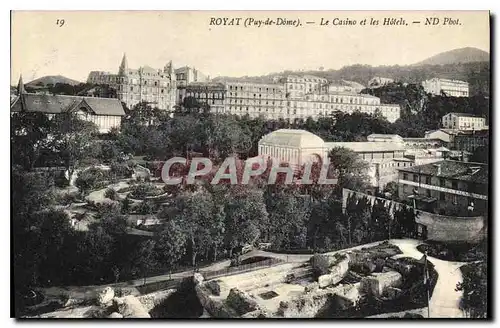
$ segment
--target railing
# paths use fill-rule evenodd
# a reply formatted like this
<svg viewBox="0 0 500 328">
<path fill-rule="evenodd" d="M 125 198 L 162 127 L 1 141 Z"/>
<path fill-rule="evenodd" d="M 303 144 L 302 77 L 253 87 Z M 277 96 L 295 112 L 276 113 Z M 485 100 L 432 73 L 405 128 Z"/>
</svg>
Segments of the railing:
<svg viewBox="0 0 500 328">
<path fill-rule="evenodd" d="M 211 279 L 216 277 L 225 276 L 231 275 L 239 273 L 251 271 L 260 268 L 270 267 L 274 265 L 285 263 L 285 261 L 274 258 L 266 260 L 248 264 L 234 267 L 229 267 L 224 269 L 212 271 L 205 272 L 201 272 L 205 279 Z"/>
</svg>

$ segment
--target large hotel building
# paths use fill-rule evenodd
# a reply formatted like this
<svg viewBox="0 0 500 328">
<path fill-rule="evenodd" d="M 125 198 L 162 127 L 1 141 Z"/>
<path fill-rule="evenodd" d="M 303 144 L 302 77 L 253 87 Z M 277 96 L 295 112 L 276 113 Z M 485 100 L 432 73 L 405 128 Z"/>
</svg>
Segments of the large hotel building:
<svg viewBox="0 0 500 328">
<path fill-rule="evenodd" d="M 144 101 L 159 109 L 173 110 L 176 105 L 181 105 L 186 97 L 192 97 L 201 103 L 209 105 L 212 112 L 254 117 L 262 116 L 267 119 L 285 119 L 289 120 L 326 117 L 338 111 L 351 114 L 357 112 L 382 115 L 390 122 L 396 121 L 400 116 L 400 107 L 396 104 L 381 104 L 380 99 L 370 95 L 358 93 L 360 86 L 353 86 L 352 82 L 341 84 L 331 83 L 327 79 L 310 75 L 292 75 L 276 77 L 269 83 L 243 81 L 234 79 L 224 79 L 209 82 L 209 78 L 197 70 L 187 66 L 175 70 L 171 62 L 167 63 L 163 69 L 156 69 L 146 66 L 135 69 L 128 68 L 127 57 L 124 55 L 117 74 L 99 71 L 91 71 L 86 82 L 94 84 L 107 85 L 116 90 L 116 97 L 123 102 L 131 109 L 136 104 Z"/>
<path fill-rule="evenodd" d="M 150 103 L 152 106 L 167 110 L 172 110 L 176 104 L 177 83 L 184 84 L 193 81 L 177 81 L 177 76 L 185 79 L 198 74 L 191 72 L 189 67 L 185 67 L 177 71 L 174 69 L 171 61 L 165 65 L 163 69 L 155 69 L 148 66 L 144 66 L 137 69 L 129 68 L 126 55 L 124 55 L 118 70 L 118 74 L 100 71 L 91 71 L 88 77 L 87 82 L 92 84 L 107 85 L 116 90 L 116 97 L 123 102 L 131 109 L 136 104 L 144 101 Z"/>
<path fill-rule="evenodd" d="M 422 85 L 425 91 L 426 92 L 435 95 L 440 95 L 443 93 L 448 96 L 457 97 L 469 97 L 469 84 L 465 81 L 445 79 L 438 78 L 434 78 L 422 82 Z"/>
<path fill-rule="evenodd" d="M 225 79 L 215 83 L 193 83 L 179 87 L 178 103 L 182 103 L 185 97 L 190 96 L 195 98 L 199 101 L 210 105 L 213 112 L 241 115 L 248 115 L 252 117 L 262 116 L 268 119 L 305 119 L 310 117 L 314 119 L 329 116 L 338 111 L 351 114 L 357 111 L 362 113 L 373 114 L 380 114 L 390 122 L 395 122 L 400 116 L 400 107 L 396 104 L 381 104 L 380 99 L 370 95 L 353 92 L 351 86 L 341 87 L 329 83 L 326 79 L 307 75 L 301 77 L 294 75 L 274 79 L 274 83 L 247 82 L 229 79 Z M 207 94 L 203 89 L 217 90 Z"/>
</svg>

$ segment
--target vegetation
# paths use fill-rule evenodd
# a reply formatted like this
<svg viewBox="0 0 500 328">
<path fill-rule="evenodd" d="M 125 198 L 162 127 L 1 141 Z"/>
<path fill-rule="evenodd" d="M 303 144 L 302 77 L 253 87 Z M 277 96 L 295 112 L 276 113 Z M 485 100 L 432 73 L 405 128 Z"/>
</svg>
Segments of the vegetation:
<svg viewBox="0 0 500 328">
<path fill-rule="evenodd" d="M 112 131 L 105 141 L 97 141 L 95 126 L 70 114 L 49 121 L 35 113 L 13 113 L 11 144 L 17 151 L 13 153 L 12 187 L 15 287 L 20 292 L 39 286 L 88 285 L 142 278 L 183 268 L 192 268 L 204 263 L 239 255 L 243 246 L 269 242 L 276 251 L 326 252 L 384 239 L 414 236 L 416 226 L 413 211 L 401 207 L 390 216 L 390 210 L 380 203 L 371 204 L 367 199 L 348 198 L 345 213 L 340 200 L 341 188 L 362 189 L 368 182 L 364 172 L 365 164 L 352 152 L 344 148 L 335 148 L 328 154 L 332 167 L 331 176 L 338 178 L 338 185 L 286 185 L 280 177 L 276 185 L 263 184 L 270 171 L 251 180 L 248 185 L 221 183 L 212 185 L 202 178 L 193 185 L 183 184 L 162 188 L 146 183 L 131 184 L 130 198 L 140 199 L 168 192 L 170 205 L 163 209 L 149 201 L 142 202 L 137 212 L 158 218 L 163 224 L 152 238 L 128 234 L 127 220 L 134 207 L 131 199 L 96 206 L 95 222 L 85 232 L 73 230 L 67 213 L 54 209 L 53 180 L 31 172 L 37 166 L 62 165 L 70 173 L 96 162 L 110 162 L 111 171 L 90 168 L 79 173 L 76 184 L 82 194 L 104 187 L 104 181 L 129 177 L 134 163 L 125 163 L 123 154 L 141 155 L 158 164 L 171 156 L 182 156 L 189 159 L 200 154 L 210 157 L 216 169 L 228 155 L 237 157 L 236 165 L 240 178 L 245 158 L 257 155 L 257 142 L 263 135 L 280 128 L 304 129 L 317 134 L 327 141 L 358 141 L 373 133 L 391 133 L 398 126 L 405 131 L 419 131 L 431 125 L 412 127 L 419 120 L 406 118 L 392 125 L 381 117 L 357 113 L 349 115 L 340 113 L 317 120 L 271 121 L 255 118 L 210 114 L 191 104 L 191 110 L 178 112 L 174 117 L 141 102 L 124 118 L 121 131 Z M 175 171 L 184 177 L 186 166 L 178 166 Z M 116 194 L 108 190 L 104 196 L 117 200 Z M 317 183 L 318 169 L 315 165 L 312 178 Z"/>
<path fill-rule="evenodd" d="M 487 276 L 488 278 L 487 265 L 484 261 L 479 263 L 475 263 L 467 264 L 461 267 L 460 267 L 463 277 L 463 282 L 458 284 L 456 290 L 464 292 L 460 305 L 461 309 L 471 318 L 488 318 L 488 287 Z"/>
</svg>

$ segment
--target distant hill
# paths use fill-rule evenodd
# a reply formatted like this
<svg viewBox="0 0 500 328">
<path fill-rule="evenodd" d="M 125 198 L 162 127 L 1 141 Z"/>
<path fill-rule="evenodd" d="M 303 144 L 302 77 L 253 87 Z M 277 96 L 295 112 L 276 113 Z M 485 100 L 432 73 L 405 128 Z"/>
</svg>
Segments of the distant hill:
<svg viewBox="0 0 500 328">
<path fill-rule="evenodd" d="M 58 83 L 65 84 L 74 85 L 72 86 L 77 85 L 81 83 L 81 82 L 74 80 L 68 78 L 60 75 L 55 75 L 57 76 L 44 76 L 34 80 L 28 83 L 26 83 L 26 86 L 34 88 L 39 87 L 45 87 L 51 84 L 54 85 Z"/>
<path fill-rule="evenodd" d="M 412 66 L 433 65 L 438 65 L 459 64 L 477 62 L 488 62 L 490 58 L 489 53 L 479 49 L 471 47 L 466 47 L 464 48 L 456 49 L 440 53 L 415 64 Z"/>
<path fill-rule="evenodd" d="M 474 62 L 453 64 L 437 65 L 423 65 L 417 66 L 413 65 L 401 66 L 397 65 L 391 66 L 375 66 L 357 64 L 343 67 L 337 70 L 326 70 L 294 71 L 288 70 L 278 73 L 273 73 L 262 76 L 246 76 L 237 78 L 233 77 L 220 77 L 214 78 L 214 82 L 226 79 L 237 80 L 261 83 L 271 83 L 274 77 L 282 75 L 295 74 L 300 75 L 307 74 L 325 78 L 334 83 L 343 80 L 356 82 L 362 85 L 367 85 L 368 81 L 376 76 L 393 79 L 397 82 L 420 84 L 422 81 L 436 77 L 467 81 L 470 85 L 470 94 L 472 95 L 480 93 L 489 94 L 490 80 L 490 65 L 489 61 L 484 61 L 480 62 Z"/>
</svg>

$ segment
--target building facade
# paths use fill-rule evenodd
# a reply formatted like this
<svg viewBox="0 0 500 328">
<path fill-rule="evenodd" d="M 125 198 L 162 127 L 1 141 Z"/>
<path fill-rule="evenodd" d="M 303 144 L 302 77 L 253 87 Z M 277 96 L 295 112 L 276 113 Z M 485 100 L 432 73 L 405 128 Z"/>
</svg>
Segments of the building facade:
<svg viewBox="0 0 500 328">
<path fill-rule="evenodd" d="M 372 88 L 376 88 L 381 87 L 394 82 L 394 80 L 389 78 L 379 77 L 373 77 L 368 83 L 368 87 Z"/>
<path fill-rule="evenodd" d="M 437 78 L 422 81 L 422 85 L 425 91 L 433 95 L 440 95 L 444 93 L 445 95 L 455 97 L 469 97 L 469 86 L 468 82 L 458 80 L 454 80 Z"/>
<path fill-rule="evenodd" d="M 165 65 L 164 69 L 155 69 L 148 66 L 144 66 L 137 69 L 132 69 L 128 67 L 126 55 L 124 55 L 117 74 L 99 71 L 91 71 L 86 82 L 94 84 L 108 85 L 116 90 L 116 95 L 119 100 L 124 102 L 130 110 L 135 105 L 141 102 L 146 102 L 155 107 L 166 110 L 173 110 L 176 103 L 177 84 L 173 66 L 171 61 Z"/>
<path fill-rule="evenodd" d="M 400 116 L 400 107 L 396 104 L 381 104 L 380 98 L 366 94 L 359 94 L 354 92 L 334 91 L 330 88 L 326 79 L 306 75 L 302 77 L 293 75 L 274 79 L 275 83 L 265 83 L 226 79 L 216 82 L 225 87 L 224 107 L 222 111 L 220 102 L 213 111 L 243 116 L 257 117 L 261 116 L 267 119 L 286 119 L 292 121 L 296 119 L 301 119 L 327 117 L 339 112 L 350 114 L 357 112 L 375 115 L 381 115 L 391 122 L 395 122 Z M 180 92 L 177 101 L 180 106 L 185 96 L 184 93 L 191 88 L 203 88 L 203 83 L 191 84 L 179 86 Z M 212 88 L 216 83 L 206 82 L 205 87 Z M 199 100 L 204 101 L 195 95 L 193 96 Z M 203 92 L 198 95 L 203 96 Z"/>
<path fill-rule="evenodd" d="M 50 118 L 62 113 L 73 112 L 77 113 L 80 118 L 92 122 L 97 125 L 100 133 L 107 133 L 113 128 L 119 128 L 121 124 L 121 120 L 125 113 L 121 102 L 117 99 L 109 98 L 87 97 L 60 95 L 30 94 L 25 92 L 21 79 L 20 78 L 18 95 L 11 104 L 11 113 L 18 112 L 40 112 L 45 114 Z"/>
<path fill-rule="evenodd" d="M 202 82 L 208 82 L 210 78 L 206 76 L 201 72 L 195 68 L 193 67 L 185 66 L 174 70 L 177 83 L 178 86 L 185 86 L 191 83 Z"/>
<path fill-rule="evenodd" d="M 452 148 L 459 151 L 474 152 L 477 148 L 482 147 L 489 147 L 489 130 L 485 130 L 475 131 L 461 131 L 455 135 L 454 140 L 453 146 Z"/>
<path fill-rule="evenodd" d="M 486 120 L 485 118 L 465 113 L 456 113 L 452 112 L 447 114 L 443 116 L 442 120 L 442 124 L 444 128 L 448 129 L 465 130 L 483 130 L 486 126 Z"/>
<path fill-rule="evenodd" d="M 402 143 L 390 142 L 325 142 L 319 137 L 305 130 L 284 129 L 280 129 L 264 136 L 259 142 L 258 155 L 266 158 L 270 158 L 278 161 L 288 163 L 291 167 L 298 168 L 310 162 L 325 162 L 331 149 L 337 147 L 341 147 L 349 149 L 357 153 L 360 158 L 368 163 L 367 175 L 369 176 L 372 186 L 382 188 L 389 182 L 397 180 L 397 169 L 401 167 L 409 167 L 414 165 L 414 160 L 405 157 L 405 150 Z"/>
<path fill-rule="evenodd" d="M 305 75 L 301 76 L 297 75 L 287 75 L 289 76 L 282 77 L 278 79 L 278 83 L 283 84 L 287 99 L 302 99 L 306 94 L 315 93 L 326 93 L 328 86 L 328 80 L 324 78 L 319 77 L 310 75 Z"/>
<path fill-rule="evenodd" d="M 483 212 L 487 210 L 488 196 L 488 165 L 484 164 L 447 160 L 443 160 L 435 163 L 403 168 L 399 168 L 398 191 L 400 200 L 415 200 L 415 204 L 417 208 L 425 211 L 446 214 L 442 211 L 457 211 L 456 215 L 465 214 L 469 211 L 476 211 Z"/>
<path fill-rule="evenodd" d="M 241 116 L 249 115 L 251 117 L 257 117 L 262 116 L 268 119 L 288 118 L 285 109 L 285 93 L 283 85 L 270 83 L 270 84 L 233 81 L 223 81 L 226 92 L 223 113 L 229 114 L 233 114 Z"/>
<path fill-rule="evenodd" d="M 208 105 L 210 106 L 211 112 L 218 113 L 225 113 L 225 102 L 226 88 L 224 84 L 220 83 L 201 83 L 193 82 L 188 84 L 178 86 L 178 100 L 180 104 L 183 104 L 186 98 L 191 97 L 195 99 L 198 103 Z"/>
</svg>

